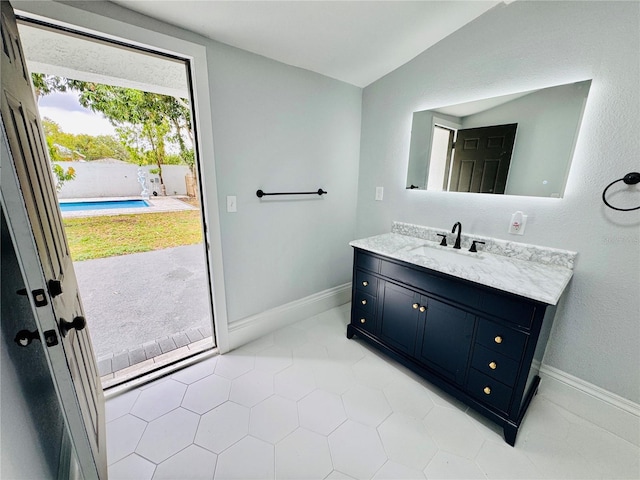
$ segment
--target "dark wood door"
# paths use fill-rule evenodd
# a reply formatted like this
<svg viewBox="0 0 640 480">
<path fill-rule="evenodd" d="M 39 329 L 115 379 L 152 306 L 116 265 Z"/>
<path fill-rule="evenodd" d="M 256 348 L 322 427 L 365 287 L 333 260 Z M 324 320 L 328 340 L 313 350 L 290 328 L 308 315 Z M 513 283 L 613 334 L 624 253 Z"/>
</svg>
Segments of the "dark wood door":
<svg viewBox="0 0 640 480">
<path fill-rule="evenodd" d="M 382 306 L 380 310 L 380 328 L 379 337 L 390 345 L 403 352 L 413 355 L 415 350 L 415 345 L 419 322 L 423 321 L 426 307 L 421 304 L 421 296 L 412 290 L 384 281 Z"/>
<path fill-rule="evenodd" d="M 452 380 L 461 385 L 464 383 L 471 346 L 475 317 L 464 311 L 445 303 L 428 297 L 427 304 L 426 318 L 418 332 L 418 343 L 416 356 L 423 362 L 446 378 Z"/>
<path fill-rule="evenodd" d="M 517 124 L 500 125 L 458 130 L 453 161 L 449 191 L 503 194 L 505 191 L 507 178 L 516 134 Z"/>
</svg>

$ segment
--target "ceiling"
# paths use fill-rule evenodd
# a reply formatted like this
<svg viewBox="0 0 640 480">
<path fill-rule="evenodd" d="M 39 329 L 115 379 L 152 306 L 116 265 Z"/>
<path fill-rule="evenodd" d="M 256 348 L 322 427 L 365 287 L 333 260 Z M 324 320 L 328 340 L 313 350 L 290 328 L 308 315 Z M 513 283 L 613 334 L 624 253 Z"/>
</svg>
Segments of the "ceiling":
<svg viewBox="0 0 640 480">
<path fill-rule="evenodd" d="M 495 0 L 395 1 L 178 1 L 110 0 L 124 7 L 173 25 L 198 33 L 206 37 L 288 64 L 316 72 L 363 88 L 417 56 L 417 55 L 501 2 Z"/>
</svg>

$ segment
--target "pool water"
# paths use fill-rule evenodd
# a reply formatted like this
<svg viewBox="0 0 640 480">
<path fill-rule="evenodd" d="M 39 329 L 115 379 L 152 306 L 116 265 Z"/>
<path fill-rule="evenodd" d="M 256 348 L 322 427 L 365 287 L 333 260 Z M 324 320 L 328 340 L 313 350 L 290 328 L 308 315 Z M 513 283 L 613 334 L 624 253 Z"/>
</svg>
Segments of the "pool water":
<svg viewBox="0 0 640 480">
<path fill-rule="evenodd" d="M 114 209 L 133 208 L 141 208 L 150 207 L 149 203 L 143 200 L 105 200 L 103 201 L 70 202 L 60 203 L 60 210 L 63 212 L 75 211 L 92 210 Z"/>
</svg>

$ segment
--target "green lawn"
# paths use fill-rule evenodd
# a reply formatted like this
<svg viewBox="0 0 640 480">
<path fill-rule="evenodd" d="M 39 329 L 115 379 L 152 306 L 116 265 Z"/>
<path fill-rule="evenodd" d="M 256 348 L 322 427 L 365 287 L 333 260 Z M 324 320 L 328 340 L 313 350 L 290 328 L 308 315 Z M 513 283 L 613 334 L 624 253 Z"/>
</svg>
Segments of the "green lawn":
<svg viewBox="0 0 640 480">
<path fill-rule="evenodd" d="M 202 234 L 199 211 L 190 210 L 188 211 L 89 217 L 81 218 L 68 218 L 63 221 L 73 260 L 77 261 L 143 252 L 185 245 L 196 244 L 202 242 Z"/>
</svg>

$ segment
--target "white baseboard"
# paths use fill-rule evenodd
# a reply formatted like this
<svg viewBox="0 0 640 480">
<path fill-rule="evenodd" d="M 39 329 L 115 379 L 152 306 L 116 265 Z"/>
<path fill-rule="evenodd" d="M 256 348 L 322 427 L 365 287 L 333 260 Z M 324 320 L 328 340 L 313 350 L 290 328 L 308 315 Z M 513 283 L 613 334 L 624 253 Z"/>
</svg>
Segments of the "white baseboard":
<svg viewBox="0 0 640 480">
<path fill-rule="evenodd" d="M 640 405 L 548 365 L 543 364 L 540 369 L 541 383 L 539 392 L 552 402 L 620 437 L 640 447 Z"/>
<path fill-rule="evenodd" d="M 351 300 L 351 282 L 309 296 L 234 322 L 229 325 L 229 344 L 230 350 L 237 348 L 266 334 L 291 324 L 295 322 L 318 314 L 330 309 L 345 304 Z"/>
</svg>

